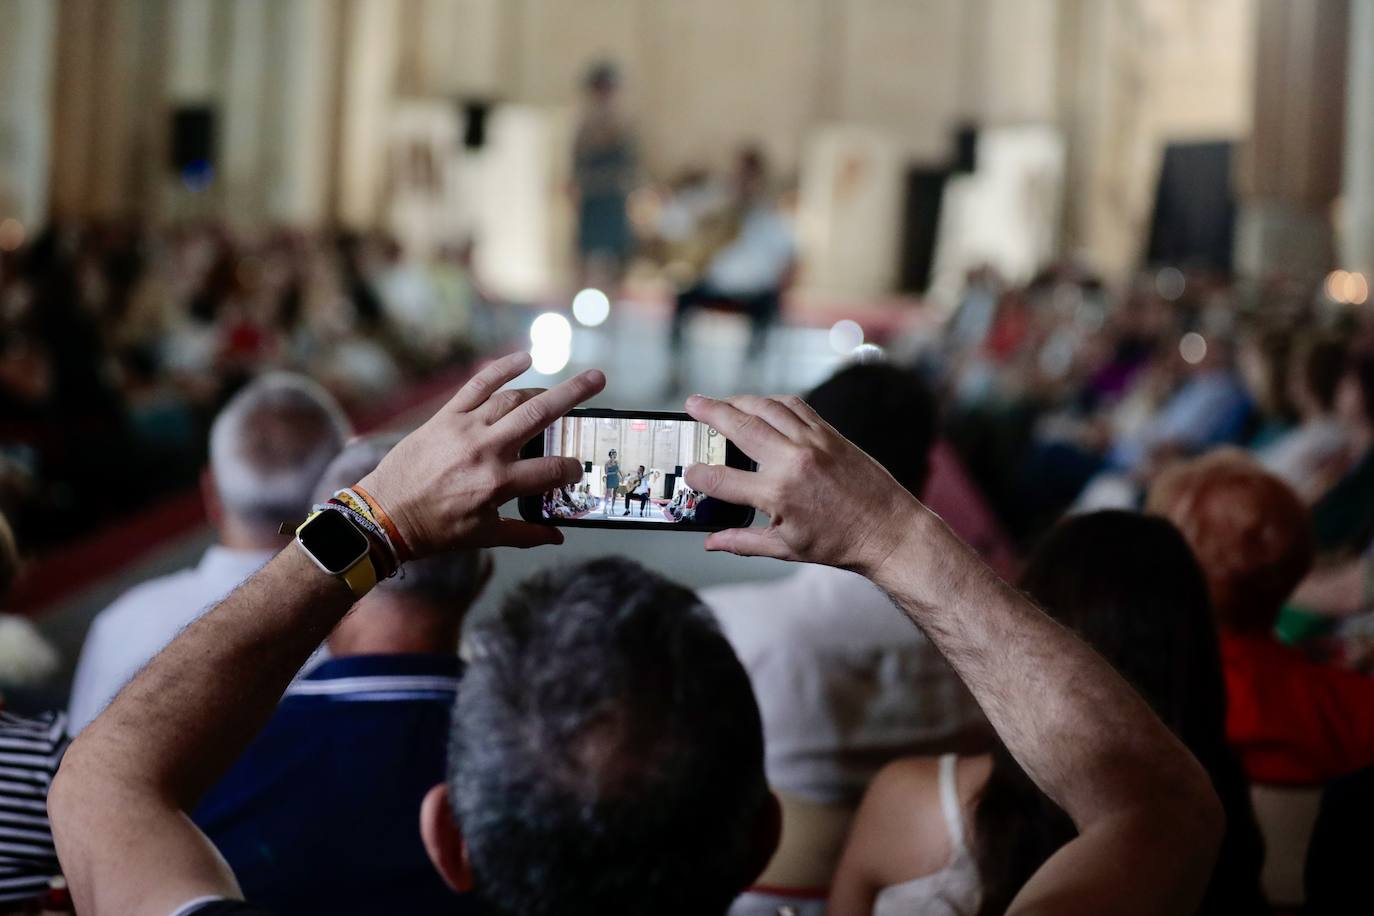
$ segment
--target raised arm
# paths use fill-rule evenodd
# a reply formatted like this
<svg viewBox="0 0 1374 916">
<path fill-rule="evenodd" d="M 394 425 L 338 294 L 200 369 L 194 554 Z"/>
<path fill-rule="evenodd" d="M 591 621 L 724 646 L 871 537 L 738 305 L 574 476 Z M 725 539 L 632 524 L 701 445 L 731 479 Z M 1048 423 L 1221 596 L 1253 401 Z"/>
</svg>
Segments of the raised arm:
<svg viewBox="0 0 1374 916">
<path fill-rule="evenodd" d="M 697 464 L 687 471 L 688 484 L 713 496 L 753 506 L 771 517 L 768 528 L 726 530 L 707 537 L 707 549 L 832 565 L 858 571 L 887 591 L 905 614 L 930 637 L 971 690 L 1006 746 L 1039 787 L 1071 816 L 1081 833 L 1046 863 L 1020 893 L 1010 912 L 1068 914 L 1190 912 L 1203 895 L 1224 828 L 1224 818 L 1205 772 L 1148 707 L 1097 654 L 1000 579 L 932 513 L 893 480 L 882 467 L 835 432 L 798 398 L 737 398 L 725 401 L 696 397 L 688 400 L 687 411 L 731 438 L 760 465 L 757 472 Z"/>
<path fill-rule="evenodd" d="M 238 887 L 224 860 L 186 815 L 200 796 L 225 771 L 269 717 L 293 675 L 356 600 L 346 584 L 323 572 L 293 543 L 218 606 L 189 627 L 147 665 L 69 748 L 49 794 L 49 811 L 59 856 L 80 912 L 89 916 L 161 916 L 199 896 L 237 897 Z M 599 372 L 586 373 L 552 390 L 497 391 L 529 367 L 529 355 L 518 354 L 496 361 L 475 376 L 432 419 L 401 442 L 363 484 L 389 514 L 417 556 L 461 546 L 533 546 L 561 541 L 559 530 L 500 518 L 496 507 L 513 496 L 536 493 L 581 478 L 578 462 L 560 458 L 516 460 L 520 446 L 557 416 L 599 391 L 605 382 Z"/>
</svg>

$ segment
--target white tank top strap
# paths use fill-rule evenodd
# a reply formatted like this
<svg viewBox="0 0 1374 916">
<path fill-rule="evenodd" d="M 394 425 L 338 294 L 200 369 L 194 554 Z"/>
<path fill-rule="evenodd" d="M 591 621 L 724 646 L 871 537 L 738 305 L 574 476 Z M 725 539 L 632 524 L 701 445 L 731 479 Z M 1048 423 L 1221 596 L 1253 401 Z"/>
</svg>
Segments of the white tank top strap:
<svg viewBox="0 0 1374 916">
<path fill-rule="evenodd" d="M 959 796 L 957 780 L 958 754 L 943 754 L 939 761 L 939 787 L 941 806 L 952 848 L 951 860 L 966 849 L 966 844 L 961 802 Z"/>
</svg>

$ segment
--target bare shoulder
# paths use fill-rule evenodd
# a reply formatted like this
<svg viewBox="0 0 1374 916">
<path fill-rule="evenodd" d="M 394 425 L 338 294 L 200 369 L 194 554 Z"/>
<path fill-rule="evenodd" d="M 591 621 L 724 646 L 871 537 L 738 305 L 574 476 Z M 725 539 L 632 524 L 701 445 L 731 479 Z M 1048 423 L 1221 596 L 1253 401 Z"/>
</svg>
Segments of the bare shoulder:
<svg viewBox="0 0 1374 916">
<path fill-rule="evenodd" d="M 906 757 L 890 763 L 879 772 L 867 788 L 851 837 L 851 851 L 863 858 L 867 872 L 878 886 L 885 886 L 903 883 L 938 871 L 948 863 L 952 851 L 940 801 L 940 765 L 938 757 Z"/>
</svg>

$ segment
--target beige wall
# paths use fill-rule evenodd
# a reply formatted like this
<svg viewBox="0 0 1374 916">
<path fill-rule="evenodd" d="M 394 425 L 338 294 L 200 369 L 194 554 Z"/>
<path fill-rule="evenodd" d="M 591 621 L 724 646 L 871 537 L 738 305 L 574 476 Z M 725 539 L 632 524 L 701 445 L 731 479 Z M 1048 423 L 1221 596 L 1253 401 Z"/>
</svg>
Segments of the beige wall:
<svg viewBox="0 0 1374 916">
<path fill-rule="evenodd" d="M 165 217 L 189 212 L 164 168 L 167 113 L 176 102 L 209 100 L 221 104 L 221 187 L 195 203 L 248 222 L 270 219 L 309 224 L 333 216 L 358 225 L 377 224 L 385 212 L 385 138 L 390 110 L 403 99 L 486 97 L 549 111 L 562 124 L 577 106 L 579 77 L 591 61 L 607 56 L 620 62 L 649 173 L 664 178 L 687 166 L 721 166 L 742 142 L 761 142 L 784 174 L 799 175 L 817 138 L 857 132 L 882 147 L 894 170 L 947 157 L 952 129 L 962 123 L 1060 125 L 1069 140 L 1066 244 L 1112 272 L 1133 263 L 1163 142 L 1180 137 L 1243 137 L 1249 125 L 1254 0 L 53 0 L 59 8 L 52 200 L 57 209 L 78 214 L 142 211 Z M 875 238 L 850 240 L 861 249 L 894 245 L 892 213 L 870 219 Z M 873 264 L 863 283 L 885 283 L 890 267 Z"/>
</svg>

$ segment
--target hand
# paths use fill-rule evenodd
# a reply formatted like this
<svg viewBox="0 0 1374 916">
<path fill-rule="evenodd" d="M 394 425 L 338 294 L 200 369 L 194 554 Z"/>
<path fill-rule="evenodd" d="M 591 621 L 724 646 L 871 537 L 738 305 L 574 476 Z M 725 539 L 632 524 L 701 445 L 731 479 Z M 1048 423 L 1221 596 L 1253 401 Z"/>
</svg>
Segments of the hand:
<svg viewBox="0 0 1374 916">
<path fill-rule="evenodd" d="M 695 396 L 686 401 L 687 413 L 720 431 L 759 464 L 757 472 L 697 463 L 685 471 L 687 485 L 712 497 L 756 508 L 769 516 L 770 524 L 765 529 L 729 529 L 711 534 L 706 541 L 707 549 L 842 567 L 871 575 L 912 531 L 913 514 L 927 511 L 879 464 L 839 434 L 798 397 L 769 398 L 744 396 L 721 400 Z"/>
<path fill-rule="evenodd" d="M 522 351 L 496 360 L 477 373 L 433 417 L 397 444 L 374 471 L 361 481 L 395 523 L 416 557 L 458 547 L 533 546 L 563 542 L 560 529 L 501 517 L 497 507 L 515 497 L 540 494 L 582 479 L 582 465 L 575 458 L 551 457 L 519 460 L 520 447 L 558 418 L 605 387 L 605 376 L 598 370 L 587 371 L 551 389 L 498 390 L 530 367 L 530 355 Z"/>
</svg>

